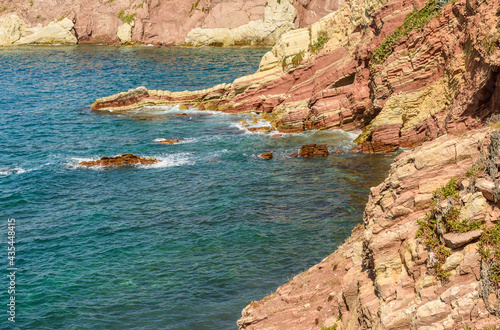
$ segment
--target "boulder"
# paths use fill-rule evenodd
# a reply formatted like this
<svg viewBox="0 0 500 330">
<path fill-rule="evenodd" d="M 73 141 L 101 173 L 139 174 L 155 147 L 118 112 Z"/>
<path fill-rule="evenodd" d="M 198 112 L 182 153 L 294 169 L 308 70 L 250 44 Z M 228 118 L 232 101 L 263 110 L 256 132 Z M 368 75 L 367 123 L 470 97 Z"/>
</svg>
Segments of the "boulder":
<svg viewBox="0 0 500 330">
<path fill-rule="evenodd" d="M 303 145 L 300 150 L 298 154 L 299 155 L 304 158 L 320 157 L 324 157 L 329 156 L 329 153 L 326 145 L 308 144 L 310 145 Z"/>
<path fill-rule="evenodd" d="M 259 156 L 263 159 L 272 159 L 273 157 L 273 152 L 266 152 L 264 153 L 263 153 Z"/>
<path fill-rule="evenodd" d="M 447 246 L 454 249 L 462 246 L 480 237 L 483 231 L 484 230 L 474 230 L 469 232 L 463 233 L 447 233 L 443 235 L 443 237 L 445 241 L 446 246 Z"/>
<path fill-rule="evenodd" d="M 8 16 L 4 16 L 0 18 L 0 46 L 8 45 L 12 44 L 21 38 L 25 31 L 27 27 L 26 23 L 16 14 L 13 14 Z"/>
<path fill-rule="evenodd" d="M 101 159 L 94 161 L 85 161 L 78 163 L 78 165 L 90 167 L 93 166 L 114 166 L 123 165 L 146 164 L 153 164 L 159 162 L 159 160 L 152 158 L 148 158 L 142 157 L 132 154 L 124 154 L 120 156 L 110 157 L 102 157 Z"/>
<path fill-rule="evenodd" d="M 117 31 L 117 35 L 120 40 L 121 44 L 126 44 L 131 43 L 132 39 L 132 27 L 134 26 L 134 22 L 133 21 L 130 23 L 125 23 L 120 26 Z"/>
<path fill-rule="evenodd" d="M 25 35 L 15 42 L 16 45 L 33 44 L 77 44 L 77 39 L 71 32 L 74 26 L 74 24 L 69 18 L 65 18 L 57 22 L 53 21 L 46 26 L 38 26 L 34 28 L 27 28 Z"/>
</svg>

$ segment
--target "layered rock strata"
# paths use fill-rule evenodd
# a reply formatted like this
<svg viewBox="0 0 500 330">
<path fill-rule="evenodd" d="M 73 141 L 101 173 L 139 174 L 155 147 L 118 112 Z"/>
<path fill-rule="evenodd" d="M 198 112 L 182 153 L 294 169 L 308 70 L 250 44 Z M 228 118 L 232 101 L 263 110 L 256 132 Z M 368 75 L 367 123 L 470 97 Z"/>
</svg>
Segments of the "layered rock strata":
<svg viewBox="0 0 500 330">
<path fill-rule="evenodd" d="M 356 141 L 364 152 L 390 151 L 400 147 L 412 147 L 446 133 L 466 131 L 480 126 L 499 109 L 498 70 L 500 63 L 499 17 L 496 12 L 500 5 L 498 0 L 476 1 L 457 1 L 429 10 L 425 1 L 409 2 L 400 0 L 359 2 L 352 0 L 342 4 L 338 10 L 326 16 L 308 28 L 294 30 L 284 34 L 269 53 L 263 57 L 258 73 L 240 78 L 231 83 L 200 91 L 176 93 L 140 89 L 97 100 L 92 106 L 93 110 L 110 109 L 120 111 L 148 105 L 179 104 L 228 112 L 259 112 L 264 114 L 274 127 L 283 132 L 298 132 L 311 129 L 364 129 Z M 383 60 L 374 61 L 374 55 L 383 56 Z M 427 23 L 420 26 L 421 20 Z"/>
<path fill-rule="evenodd" d="M 350 238 L 332 254 L 305 272 L 300 274 L 268 296 L 247 306 L 238 322 L 240 329 L 317 329 L 324 327 L 343 329 L 462 329 L 467 327 L 480 329 L 500 324 L 499 284 L 492 279 L 492 261 L 483 258 L 480 250 L 489 244 L 482 238 L 483 232 L 490 230 L 500 219 L 500 207 L 493 195 L 498 191 L 498 178 L 500 131 L 482 130 L 454 135 L 448 134 L 397 157 L 386 180 L 372 189 L 363 217 L 363 224 L 354 229 Z M 451 214 L 448 203 L 455 203 L 458 214 L 454 222 L 481 227 L 463 232 L 447 229 L 452 220 L 440 218 L 444 228 L 433 233 L 444 242 L 438 245 L 448 252 L 439 264 L 438 251 L 429 247 L 427 237 L 419 232 L 430 218 L 430 214 Z M 437 206 L 438 196 L 447 182 L 455 197 L 442 198 Z M 455 178 L 458 182 L 449 185 L 450 178 Z"/>
<path fill-rule="evenodd" d="M 23 2 L 16 0 L 0 0 L 0 45 L 12 45 L 19 38 L 19 23 L 10 21 L 13 14 L 21 24 L 27 27 L 45 28 L 53 22 L 58 22 L 67 17 L 74 25 L 72 32 L 78 43 L 120 43 L 124 44 L 137 43 L 207 45 L 273 45 L 280 35 L 296 27 L 304 27 L 316 21 L 325 15 L 338 8 L 340 1 L 336 0 L 321 1 L 313 0 L 261 0 L 249 1 L 209 0 L 153 1 L 135 0 L 115 0 L 103 1 L 91 0 L 84 2 L 65 0 L 56 0 L 48 2 L 37 0 Z M 1 34 L 9 35 L 2 39 Z M 28 30 L 24 36 L 30 36 Z"/>
</svg>

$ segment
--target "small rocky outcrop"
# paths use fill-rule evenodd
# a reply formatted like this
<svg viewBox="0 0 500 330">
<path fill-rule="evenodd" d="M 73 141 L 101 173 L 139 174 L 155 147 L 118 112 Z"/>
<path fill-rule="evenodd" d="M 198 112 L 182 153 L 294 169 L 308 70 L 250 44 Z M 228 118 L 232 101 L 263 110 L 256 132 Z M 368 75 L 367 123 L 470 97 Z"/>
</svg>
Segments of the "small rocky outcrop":
<svg viewBox="0 0 500 330">
<path fill-rule="evenodd" d="M 303 145 L 300 150 L 298 154 L 300 156 L 304 158 L 320 157 L 324 157 L 329 156 L 329 152 L 327 146 L 325 145 L 310 144 L 308 145 Z"/>
<path fill-rule="evenodd" d="M 261 154 L 260 153 L 260 158 L 265 159 L 272 159 L 273 157 L 273 152 L 266 152 Z"/>
<path fill-rule="evenodd" d="M 166 144 L 175 144 L 180 142 L 180 139 L 173 138 L 171 139 L 165 139 L 158 141 L 159 143 Z"/>
<path fill-rule="evenodd" d="M 128 165 L 143 164 L 147 165 L 156 163 L 161 161 L 153 158 L 148 158 L 142 157 L 132 154 L 124 154 L 120 156 L 110 157 L 102 157 L 101 159 L 94 161 L 84 161 L 77 164 L 83 166 L 91 167 L 92 166 L 117 166 Z"/>
<path fill-rule="evenodd" d="M 497 188 L 492 189 L 499 192 L 500 132 L 484 129 L 457 135 L 446 135 L 400 155 L 396 158 L 385 181 L 372 189 L 363 216 L 363 222 L 354 229 L 349 239 L 332 254 L 319 263 L 294 278 L 260 301 L 251 302 L 242 312 L 242 316 L 238 323 L 241 329 L 318 329 L 322 327 L 334 329 L 482 329 L 500 324 L 500 217 L 500 205 L 486 197 L 478 187 L 484 186 L 482 181 L 491 180 Z"/>
</svg>

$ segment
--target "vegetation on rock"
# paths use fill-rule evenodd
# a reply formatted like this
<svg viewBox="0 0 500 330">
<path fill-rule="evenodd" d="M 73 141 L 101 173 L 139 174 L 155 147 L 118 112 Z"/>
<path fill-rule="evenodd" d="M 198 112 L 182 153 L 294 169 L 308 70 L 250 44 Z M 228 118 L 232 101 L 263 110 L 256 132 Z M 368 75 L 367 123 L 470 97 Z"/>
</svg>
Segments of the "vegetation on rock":
<svg viewBox="0 0 500 330">
<path fill-rule="evenodd" d="M 440 2 L 436 0 L 429 0 L 427 4 L 422 9 L 413 11 L 405 17 L 403 24 L 394 31 L 385 37 L 384 42 L 376 48 L 371 57 L 370 64 L 370 69 L 374 71 L 377 65 L 382 65 L 393 51 L 395 46 L 404 36 L 408 35 L 411 31 L 422 28 L 433 18 L 439 13 L 444 2 Z"/>
<path fill-rule="evenodd" d="M 482 227 L 482 222 L 459 218 L 460 208 L 459 193 L 457 189 L 457 179 L 451 178 L 449 182 L 444 186 L 436 190 L 433 195 L 433 200 L 430 212 L 426 214 L 424 219 L 417 220 L 420 227 L 416 235 L 417 238 L 422 237 L 427 248 L 435 253 L 436 259 L 436 272 L 438 277 L 443 279 L 452 275 L 448 272 L 445 272 L 442 267 L 452 250 L 445 247 L 442 237 L 446 232 L 454 232 L 465 233 Z"/>
<path fill-rule="evenodd" d="M 324 46 L 329 39 L 328 33 L 325 31 L 320 31 L 318 34 L 316 42 L 310 44 L 309 47 L 310 52 L 314 53 L 318 53 Z"/>
</svg>

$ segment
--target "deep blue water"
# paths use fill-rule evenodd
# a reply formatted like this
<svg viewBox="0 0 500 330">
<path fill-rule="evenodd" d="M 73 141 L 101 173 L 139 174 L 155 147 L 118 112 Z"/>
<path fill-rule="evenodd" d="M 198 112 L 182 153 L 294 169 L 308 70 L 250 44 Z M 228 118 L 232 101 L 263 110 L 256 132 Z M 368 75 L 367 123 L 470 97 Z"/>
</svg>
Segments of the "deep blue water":
<svg viewBox="0 0 500 330">
<path fill-rule="evenodd" d="M 345 240 L 354 226 L 360 222 L 370 187 L 382 181 L 391 158 L 346 152 L 319 159 L 307 160 L 288 156 L 307 143 L 327 143 L 331 149 L 351 150 L 354 135 L 340 131 L 297 134 L 274 139 L 268 134 L 251 134 L 241 129 L 240 120 L 251 122 L 252 117 L 229 115 L 189 110 L 186 116 L 172 116 L 181 112 L 174 107 L 149 109 L 148 114 L 114 116 L 92 113 L 89 108 L 94 99 L 143 85 L 150 89 L 186 90 L 206 88 L 255 71 L 266 48 L 201 49 L 91 46 L 41 47 L 0 48 L 0 209 L 2 269 L 0 325 L 29 329 L 165 328 L 170 329 L 234 329 L 242 309 L 251 301 L 260 299 L 295 275 L 320 261 Z M 16 324 L 8 323 L 7 223 L 8 218 L 16 218 Z M 161 163 L 151 166 L 89 169 L 77 166 L 78 161 L 122 154 L 131 153 L 162 159 Z M 183 143 L 171 145 L 157 143 L 161 138 L 181 138 Z M 275 151 L 275 159 L 264 161 L 257 156 L 264 151 Z"/>
</svg>

